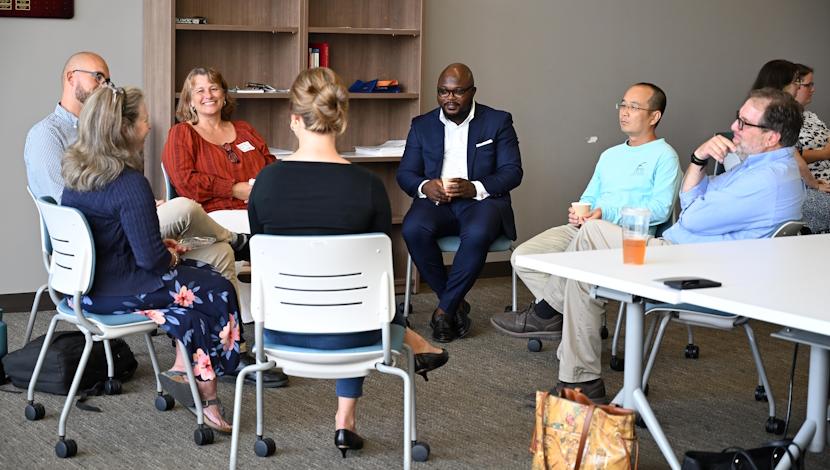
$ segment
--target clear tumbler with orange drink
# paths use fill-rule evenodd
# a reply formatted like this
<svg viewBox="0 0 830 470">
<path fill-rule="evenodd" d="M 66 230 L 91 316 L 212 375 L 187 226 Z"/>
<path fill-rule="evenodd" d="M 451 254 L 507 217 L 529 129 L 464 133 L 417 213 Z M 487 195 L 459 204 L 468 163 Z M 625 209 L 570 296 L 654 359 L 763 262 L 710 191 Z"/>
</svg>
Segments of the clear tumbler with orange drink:
<svg viewBox="0 0 830 470">
<path fill-rule="evenodd" d="M 623 262 L 626 264 L 644 264 L 647 239 L 649 235 L 650 211 L 645 208 L 640 208 L 624 207 L 621 213 L 622 217 L 621 224 L 623 232 Z"/>
</svg>

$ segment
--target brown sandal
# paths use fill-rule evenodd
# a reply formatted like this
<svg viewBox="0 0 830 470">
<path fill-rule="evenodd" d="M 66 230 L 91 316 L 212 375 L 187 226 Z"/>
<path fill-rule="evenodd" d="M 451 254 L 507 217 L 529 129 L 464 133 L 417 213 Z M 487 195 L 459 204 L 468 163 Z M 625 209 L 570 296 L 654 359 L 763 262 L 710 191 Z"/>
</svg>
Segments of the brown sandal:
<svg viewBox="0 0 830 470">
<path fill-rule="evenodd" d="M 216 431 L 225 434 L 231 434 L 233 429 L 231 425 L 222 425 L 212 420 L 205 412 L 206 408 L 213 405 L 217 405 L 220 415 L 224 417 L 224 408 L 218 397 L 210 400 L 203 400 L 202 403 L 204 424 Z M 195 416 L 196 413 L 196 407 L 187 407 Z"/>
</svg>

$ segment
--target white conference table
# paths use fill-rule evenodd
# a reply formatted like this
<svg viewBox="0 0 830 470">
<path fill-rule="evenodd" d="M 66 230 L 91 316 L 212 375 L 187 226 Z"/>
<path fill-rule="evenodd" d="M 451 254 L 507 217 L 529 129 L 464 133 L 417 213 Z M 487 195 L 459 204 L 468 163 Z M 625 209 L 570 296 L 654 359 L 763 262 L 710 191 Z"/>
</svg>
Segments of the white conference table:
<svg viewBox="0 0 830 470">
<path fill-rule="evenodd" d="M 615 402 L 622 398 L 622 406 L 638 410 L 667 461 L 674 470 L 681 467 L 642 391 L 643 325 L 643 307 L 639 297 L 670 303 L 687 303 L 728 312 L 794 329 L 775 336 L 811 345 L 811 355 L 808 392 L 807 419 L 795 439 L 800 446 L 814 452 L 823 451 L 826 435 L 830 334 L 830 307 L 823 309 L 816 303 L 814 293 L 830 288 L 830 234 L 712 243 L 647 247 L 645 265 L 626 265 L 622 263 L 621 249 L 517 256 L 516 262 L 519 266 L 591 284 L 599 288 L 599 294 L 627 302 L 624 385 Z M 663 278 L 700 277 L 722 282 L 722 287 L 692 290 L 675 290 L 662 285 Z M 808 341 L 798 330 L 813 334 Z M 786 468 L 788 464 L 786 457 L 777 468 Z"/>
</svg>

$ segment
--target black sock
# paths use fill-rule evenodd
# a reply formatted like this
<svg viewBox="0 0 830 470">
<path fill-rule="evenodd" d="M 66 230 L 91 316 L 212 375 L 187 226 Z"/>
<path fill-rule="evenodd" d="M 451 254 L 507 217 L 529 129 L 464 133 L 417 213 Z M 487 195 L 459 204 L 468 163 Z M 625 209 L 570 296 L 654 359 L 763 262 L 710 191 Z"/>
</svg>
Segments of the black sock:
<svg viewBox="0 0 830 470">
<path fill-rule="evenodd" d="M 557 315 L 561 315 L 562 314 L 555 309 L 543 299 L 534 305 L 534 312 L 537 317 L 544 319 L 550 319 Z"/>
</svg>

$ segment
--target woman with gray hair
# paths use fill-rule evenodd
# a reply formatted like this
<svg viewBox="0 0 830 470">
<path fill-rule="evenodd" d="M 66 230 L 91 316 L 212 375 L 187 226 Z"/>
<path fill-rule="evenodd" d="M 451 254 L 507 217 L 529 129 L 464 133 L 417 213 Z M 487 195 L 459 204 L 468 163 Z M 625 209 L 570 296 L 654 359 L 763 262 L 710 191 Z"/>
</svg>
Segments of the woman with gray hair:
<svg viewBox="0 0 830 470">
<path fill-rule="evenodd" d="M 63 160 L 62 175 L 66 184 L 61 204 L 79 209 L 87 219 L 94 239 L 96 275 L 89 293 L 83 299 L 84 310 L 105 314 L 140 313 L 155 321 L 162 330 L 183 343 L 193 363 L 193 370 L 204 407 L 205 424 L 221 432 L 231 432 L 231 425 L 224 420 L 216 392 L 216 378 L 228 370 L 234 370 L 239 360 L 238 299 L 232 284 L 208 265 L 195 260 L 181 260 L 180 255 L 187 250 L 172 239 L 161 240 L 153 193 L 143 173 L 142 147 L 151 126 L 141 90 L 133 87 L 118 88 L 105 84 L 94 92 L 85 103 L 78 122 L 78 140 L 67 151 Z M 188 404 L 189 388 L 181 355 L 177 352 L 174 367 L 162 375 L 163 382 L 179 401 Z"/>
</svg>

